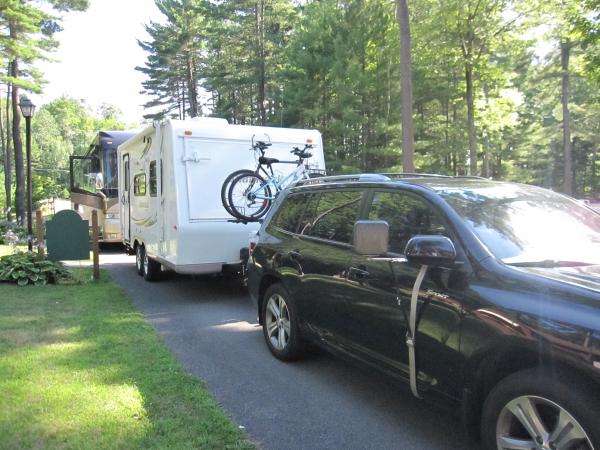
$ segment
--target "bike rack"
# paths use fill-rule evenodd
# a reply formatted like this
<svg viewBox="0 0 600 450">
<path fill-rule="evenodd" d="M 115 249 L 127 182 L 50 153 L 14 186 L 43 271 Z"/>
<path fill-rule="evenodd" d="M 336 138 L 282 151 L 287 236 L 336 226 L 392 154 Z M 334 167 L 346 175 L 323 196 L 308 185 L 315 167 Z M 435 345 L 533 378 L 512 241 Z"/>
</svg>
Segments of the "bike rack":
<svg viewBox="0 0 600 450">
<path fill-rule="evenodd" d="M 228 219 L 227 222 L 234 223 L 241 223 L 245 225 L 249 223 L 256 223 L 254 222 L 261 223 L 261 225 L 264 219 L 263 218 L 259 218 L 261 219 L 253 220 L 249 221 L 240 219 Z"/>
</svg>

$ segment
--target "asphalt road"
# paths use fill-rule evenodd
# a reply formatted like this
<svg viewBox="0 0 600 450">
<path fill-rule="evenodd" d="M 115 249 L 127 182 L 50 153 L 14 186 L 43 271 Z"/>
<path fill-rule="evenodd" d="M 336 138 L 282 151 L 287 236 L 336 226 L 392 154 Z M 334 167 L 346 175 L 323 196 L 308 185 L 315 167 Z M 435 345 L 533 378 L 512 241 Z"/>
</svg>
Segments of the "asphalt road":
<svg viewBox="0 0 600 450">
<path fill-rule="evenodd" d="M 250 299 L 237 281 L 222 277 L 196 277 L 178 276 L 150 284 L 137 275 L 132 257 L 103 254 L 103 265 L 126 291 L 163 338 L 166 344 L 189 372 L 204 380 L 209 389 L 238 425 L 243 426 L 250 439 L 265 450 L 320 449 L 426 449 L 431 450 L 446 449 L 476 450 L 479 446 L 465 435 L 458 420 L 458 412 L 451 412 L 415 400 L 406 388 L 380 374 L 323 354 L 299 362 L 283 363 L 271 356 L 264 342 Z"/>
</svg>

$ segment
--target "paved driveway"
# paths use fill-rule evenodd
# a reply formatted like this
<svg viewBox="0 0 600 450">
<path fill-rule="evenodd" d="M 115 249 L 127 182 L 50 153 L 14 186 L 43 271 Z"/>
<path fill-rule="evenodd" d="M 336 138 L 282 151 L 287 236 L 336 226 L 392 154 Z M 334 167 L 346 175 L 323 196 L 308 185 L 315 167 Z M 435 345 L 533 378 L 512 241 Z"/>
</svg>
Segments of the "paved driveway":
<svg viewBox="0 0 600 450">
<path fill-rule="evenodd" d="M 251 439 L 264 449 L 426 449 L 430 450 L 445 449 L 476 450 L 478 445 L 466 438 L 457 419 L 458 414 L 418 402 L 409 392 L 390 379 L 324 354 L 297 363 L 283 363 L 272 357 L 266 347 L 251 303 L 243 288 L 234 280 L 221 277 L 193 277 L 175 276 L 171 279 L 149 284 L 136 274 L 133 258 L 112 254 L 102 256 L 103 266 L 109 270 L 116 281 L 123 287 L 188 371 L 204 380 L 212 393 L 238 424 L 244 427 Z"/>
</svg>

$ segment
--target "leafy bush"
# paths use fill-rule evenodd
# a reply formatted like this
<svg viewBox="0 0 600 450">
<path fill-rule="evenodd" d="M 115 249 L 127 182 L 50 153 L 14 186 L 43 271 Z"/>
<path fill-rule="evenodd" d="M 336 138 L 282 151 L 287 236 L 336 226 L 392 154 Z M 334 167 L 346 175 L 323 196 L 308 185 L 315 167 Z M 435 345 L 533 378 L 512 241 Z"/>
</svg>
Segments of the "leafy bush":
<svg viewBox="0 0 600 450">
<path fill-rule="evenodd" d="M 71 273 L 62 263 L 50 261 L 33 253 L 15 253 L 17 254 L 7 255 L 0 258 L 0 282 L 5 282 L 16 283 L 22 287 L 29 284 L 42 285 L 49 283 L 54 283 L 62 279 L 71 279 Z"/>
<path fill-rule="evenodd" d="M 27 243 L 27 232 L 26 228 L 17 225 L 11 222 L 0 222 L 0 244 L 10 244 L 11 238 L 7 239 L 6 236 L 9 232 L 12 235 L 13 232 L 18 238 L 18 243 Z"/>
</svg>

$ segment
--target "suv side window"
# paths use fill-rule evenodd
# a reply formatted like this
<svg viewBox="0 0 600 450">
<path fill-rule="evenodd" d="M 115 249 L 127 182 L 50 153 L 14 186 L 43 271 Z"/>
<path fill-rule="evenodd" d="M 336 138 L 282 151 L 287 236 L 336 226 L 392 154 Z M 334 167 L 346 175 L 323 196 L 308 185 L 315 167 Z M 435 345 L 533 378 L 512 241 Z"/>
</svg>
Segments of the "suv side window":
<svg viewBox="0 0 600 450">
<path fill-rule="evenodd" d="M 403 254 L 408 240 L 416 235 L 442 235 L 449 236 L 441 218 L 426 201 L 415 196 L 400 192 L 375 192 L 369 214 L 369 220 L 383 220 L 389 223 L 389 251 L 396 253 Z"/>
<path fill-rule="evenodd" d="M 344 243 L 351 243 L 354 224 L 358 217 L 362 196 L 362 192 L 356 191 L 325 191 L 311 201 L 308 206 L 304 218 L 303 222 L 305 222 L 300 231 L 301 234 Z"/>
<path fill-rule="evenodd" d="M 285 199 L 276 216 L 271 222 L 272 225 L 285 231 L 296 233 L 298 228 L 298 225 L 301 220 L 308 201 L 311 194 L 292 194 Z"/>
</svg>

